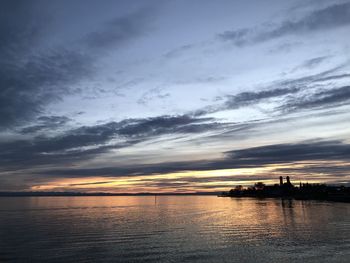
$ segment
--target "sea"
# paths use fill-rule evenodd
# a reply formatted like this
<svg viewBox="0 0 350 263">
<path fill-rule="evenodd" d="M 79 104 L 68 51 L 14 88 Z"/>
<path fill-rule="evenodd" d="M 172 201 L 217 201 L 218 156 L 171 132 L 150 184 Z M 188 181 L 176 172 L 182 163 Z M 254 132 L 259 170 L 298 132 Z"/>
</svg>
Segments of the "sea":
<svg viewBox="0 0 350 263">
<path fill-rule="evenodd" d="M 350 263 L 350 204 L 342 203 L 272 199 L 236 198 L 209 196 L 88 196 L 78 197 L 0 197 L 0 262 L 144 262 L 241 262 L 245 263 L 270 262 L 284 263 L 293 262 L 339 262 Z"/>
</svg>

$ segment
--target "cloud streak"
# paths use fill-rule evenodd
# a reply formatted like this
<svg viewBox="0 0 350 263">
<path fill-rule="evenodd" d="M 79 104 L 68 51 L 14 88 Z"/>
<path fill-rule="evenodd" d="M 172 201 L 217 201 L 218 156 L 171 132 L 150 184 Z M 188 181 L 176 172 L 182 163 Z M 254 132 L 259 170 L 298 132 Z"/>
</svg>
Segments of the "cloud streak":
<svg viewBox="0 0 350 263">
<path fill-rule="evenodd" d="M 259 168 L 264 166 L 280 164 L 293 164 L 297 162 L 311 162 L 322 163 L 324 169 L 333 169 L 333 165 L 326 162 L 337 161 L 343 161 L 348 162 L 350 159 L 350 145 L 339 141 L 318 141 L 314 142 L 305 142 L 293 144 L 283 144 L 269 145 L 238 150 L 229 151 L 224 153 L 225 157 L 222 159 L 184 162 L 161 163 L 156 164 L 98 168 L 92 169 L 61 169 L 44 172 L 46 175 L 65 177 L 87 177 L 92 176 L 115 177 L 120 177 L 147 175 L 162 174 L 187 171 L 198 171 L 224 169 L 251 168 Z M 332 171 L 336 172 L 337 168 Z"/>
<path fill-rule="evenodd" d="M 349 104 L 348 103 L 350 100 L 350 86 L 345 86 L 321 91 L 311 95 L 311 96 L 299 98 L 291 98 L 283 105 L 279 108 L 284 112 L 293 112 L 298 110 L 302 110 L 314 108 L 322 109 L 323 108 L 327 108 Z"/>
<path fill-rule="evenodd" d="M 331 29 L 350 25 L 350 3 L 339 4 L 331 5 L 323 9 L 317 10 L 310 13 L 304 17 L 297 20 L 286 20 L 281 22 L 280 24 L 269 29 L 259 28 L 247 28 L 235 30 L 228 30 L 218 35 L 219 39 L 230 42 L 239 47 L 249 45 L 260 43 L 285 36 L 303 34 Z"/>
<path fill-rule="evenodd" d="M 271 83 L 268 87 L 258 91 L 251 91 L 241 92 L 233 95 L 229 94 L 221 97 L 222 103 L 215 105 L 210 105 L 192 112 L 190 113 L 194 116 L 204 116 L 213 113 L 230 110 L 236 110 L 241 108 L 259 104 L 260 103 L 268 102 L 271 100 L 278 100 L 274 109 L 275 113 L 279 111 L 284 114 L 301 110 L 324 107 L 333 107 L 340 106 L 349 101 L 349 87 L 345 86 L 337 87 L 335 83 L 327 83 L 328 81 L 345 79 L 349 77 L 348 73 L 340 74 L 334 74 L 342 68 L 340 66 L 329 70 L 323 71 L 319 73 L 302 77 L 301 78 L 287 79 Z M 328 88 L 323 89 L 323 91 L 318 91 L 320 82 L 324 85 L 328 85 Z M 303 64 L 313 63 L 308 60 Z M 305 94 L 307 92 L 307 97 Z"/>
<path fill-rule="evenodd" d="M 164 116 L 141 119 L 128 119 L 118 122 L 110 122 L 103 124 L 92 126 L 84 126 L 66 131 L 61 134 L 50 137 L 37 136 L 32 140 L 20 140 L 9 142 L 1 142 L 0 163 L 2 166 L 2 170 L 20 168 L 28 168 L 39 165 L 66 163 L 91 158 L 114 149 L 118 149 L 127 147 L 165 135 L 182 134 L 198 134 L 224 127 L 226 124 L 214 123 L 212 118 L 195 118 L 185 115 L 177 116 Z M 57 116 L 47 116 L 38 118 L 45 123 L 41 125 L 28 127 L 21 131 L 23 133 L 29 133 L 59 125 L 68 121 L 66 118 Z"/>
</svg>

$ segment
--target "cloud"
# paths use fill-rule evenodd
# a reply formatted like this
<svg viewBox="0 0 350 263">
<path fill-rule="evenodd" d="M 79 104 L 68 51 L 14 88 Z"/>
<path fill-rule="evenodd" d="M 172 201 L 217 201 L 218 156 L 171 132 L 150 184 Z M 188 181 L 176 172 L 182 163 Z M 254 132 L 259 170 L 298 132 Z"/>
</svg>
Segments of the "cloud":
<svg viewBox="0 0 350 263">
<path fill-rule="evenodd" d="M 112 122 L 91 126 L 85 126 L 65 131 L 58 135 L 50 137 L 38 136 L 31 140 L 21 140 L 1 143 L 0 163 L 2 167 L 1 171 L 26 169 L 40 165 L 56 165 L 63 164 L 68 165 L 83 160 L 94 158 L 110 151 L 127 147 L 167 135 L 182 134 L 202 134 L 209 131 L 215 133 L 222 141 L 227 133 L 236 133 L 240 134 L 257 125 L 257 122 L 235 124 L 218 122 L 213 118 L 201 118 L 188 115 L 179 115 L 177 116 L 163 116 L 139 119 L 126 119 L 119 122 Z M 123 175 L 128 174 L 142 174 L 189 170 L 221 169 L 226 168 L 258 166 L 268 164 L 262 162 L 262 158 L 254 160 L 242 154 L 245 153 L 260 152 L 261 148 L 255 148 L 250 152 L 243 150 L 224 153 L 228 156 L 236 156 L 232 158 L 226 158 L 221 160 L 196 162 L 167 163 L 156 166 L 127 167 L 116 169 L 112 168 L 105 170 L 89 170 L 89 173 L 110 173 Z M 348 97 L 348 86 L 336 91 L 334 89 L 331 94 L 327 91 L 318 92 L 323 99 L 318 100 L 314 99 L 311 104 L 298 102 L 289 103 L 288 107 L 308 107 L 344 101 Z M 237 104 L 241 101 L 250 102 L 286 94 L 286 91 L 274 90 L 270 92 L 249 93 L 235 97 L 231 102 L 236 100 Z M 69 120 L 64 117 L 60 116 L 45 116 L 39 118 L 43 126 L 58 125 Z M 282 152 L 276 155 L 285 156 L 286 149 L 295 149 L 295 145 L 277 145 Z M 40 125 L 29 127 L 27 132 L 43 129 Z M 275 148 L 264 148 L 265 153 L 270 152 Z M 299 147 L 306 149 L 308 145 L 299 145 Z M 279 161 L 274 156 L 271 163 Z M 331 142 L 330 146 L 337 146 L 338 144 Z M 293 89 L 288 92 L 295 92 Z M 322 143 L 317 146 L 324 146 Z M 311 146 L 316 147 L 316 143 Z M 306 156 L 302 156 L 301 160 Z"/>
<path fill-rule="evenodd" d="M 185 52 L 190 50 L 196 46 L 193 44 L 186 44 L 172 50 L 171 50 L 163 55 L 165 59 L 166 58 L 168 59 L 175 58 L 176 58 L 180 56 Z"/>
<path fill-rule="evenodd" d="M 303 167 L 299 168 L 297 167 L 279 168 L 275 171 L 292 174 L 304 173 L 305 174 L 321 174 L 321 176 L 331 176 L 344 177 L 349 176 L 350 165 L 343 165 L 339 166 L 335 165 L 328 165 L 330 166 L 324 165 L 320 165 L 314 164 L 316 165 L 307 165 Z"/>
<path fill-rule="evenodd" d="M 235 46 L 241 47 L 247 44 L 248 44 L 249 38 L 249 36 L 253 34 L 253 29 L 245 28 L 243 29 L 242 29 L 226 31 L 218 35 L 221 40 L 233 42 Z"/>
<path fill-rule="evenodd" d="M 2 38 L 0 45 L 0 120 L 0 131 L 24 125 L 42 114 L 48 104 L 58 101 L 70 94 L 82 91 L 75 85 L 85 79 L 89 79 L 95 74 L 96 70 L 94 66 L 98 57 L 96 52 L 97 48 L 104 51 L 113 46 L 135 38 L 144 32 L 150 13 L 143 10 L 112 20 L 94 32 L 87 35 L 85 39 L 84 45 L 80 42 L 65 47 L 52 45 L 50 48 L 43 45 L 44 40 L 50 40 L 53 28 L 46 20 L 45 6 L 39 5 L 43 10 L 39 10 L 38 2 L 18 1 L 8 1 L 3 3 L 0 19 L 0 34 Z"/>
<path fill-rule="evenodd" d="M 76 136 L 69 135 L 53 138 L 48 138 L 38 137 L 32 141 L 28 140 L 19 140 L 11 142 L 2 142 L 0 146 L 2 150 L 0 154 L 0 163 L 1 167 L 0 172 L 12 171 L 12 172 L 35 169 L 41 166 L 48 166 L 71 165 L 77 162 L 93 158 L 109 151 L 109 150 L 127 147 L 136 142 L 131 141 L 115 143 L 110 145 L 98 144 L 87 144 L 92 139 L 88 135 Z M 78 141 L 74 141 L 75 138 Z"/>
<path fill-rule="evenodd" d="M 137 103 L 142 105 L 146 105 L 151 101 L 153 101 L 157 99 L 165 99 L 169 97 L 170 97 L 170 93 L 166 93 L 164 92 L 164 88 L 158 87 L 157 88 L 153 88 L 145 92 L 137 102 Z"/>
<path fill-rule="evenodd" d="M 282 144 L 268 145 L 224 152 L 224 158 L 220 159 L 196 161 L 163 163 L 113 167 L 108 167 L 88 169 L 64 169 L 50 170 L 43 173 L 47 175 L 67 177 L 86 177 L 93 176 L 120 177 L 161 174 L 188 171 L 197 171 L 223 169 L 246 168 L 257 168 L 274 164 L 288 164 L 292 165 L 297 162 L 315 162 L 320 167 L 328 168 L 330 172 L 335 166 L 334 172 L 337 172 L 337 165 L 332 164 L 331 161 L 343 161 L 348 162 L 350 159 L 350 145 L 339 141 L 317 141 L 313 142 L 304 142 L 292 144 Z"/>
<path fill-rule="evenodd" d="M 1 123 L 0 128 L 4 129 L 28 120 L 39 114 L 43 111 L 43 107 L 50 103 L 58 100 L 65 94 L 75 92 L 69 88 L 72 84 L 90 73 L 89 60 L 83 55 L 63 49 L 43 54 L 38 54 L 33 57 L 29 57 L 27 61 L 23 63 L 18 59 L 12 58 L 7 61 L 2 61 L 0 68 L 0 86 L 2 87 L 0 93 L 0 113 Z"/>
<path fill-rule="evenodd" d="M 266 100 L 281 97 L 290 94 L 298 93 L 302 88 L 297 86 L 293 86 L 288 88 L 275 88 L 267 90 L 244 92 L 239 93 L 235 95 L 227 95 L 223 97 L 225 101 L 221 104 L 216 106 L 208 106 L 193 112 L 193 116 L 200 116 L 220 111 L 236 109 L 247 106 L 259 103 Z"/>
<path fill-rule="evenodd" d="M 184 133 L 192 133 L 203 132 L 212 129 L 212 123 L 208 123 L 209 121 L 213 121 L 213 118 L 197 118 L 186 115 L 180 115 L 178 116 L 165 116 L 155 117 L 143 119 L 134 119 L 127 120 L 128 124 L 122 127 L 118 130 L 118 134 L 123 136 L 132 137 L 147 137 L 165 134 Z"/>
<path fill-rule="evenodd" d="M 284 163 L 290 163 L 300 161 L 305 161 L 318 160 L 322 161 L 339 160 L 350 160 L 350 145 L 342 143 L 341 141 L 321 141 L 319 142 L 309 142 L 294 144 L 284 144 L 270 145 L 226 152 L 227 156 L 236 162 L 241 165 L 253 165 L 257 166 L 260 165 Z"/>
<path fill-rule="evenodd" d="M 320 78 L 314 80 L 314 82 L 320 82 L 324 81 L 335 80 L 347 78 L 350 78 L 350 74 L 346 73 L 345 74 L 341 74 L 337 75 L 328 76 Z"/>
<path fill-rule="evenodd" d="M 63 48 L 49 49 L 42 49 L 41 43 L 50 27 L 50 20 L 42 21 L 46 18 L 45 14 L 38 12 L 38 2 L 18 1 L 7 1 L 2 4 L 2 8 L 0 22 L 0 35 L 3 37 L 0 45 L 0 118 L 1 120 L 0 129 L 5 129 L 30 119 L 39 114 L 47 104 L 58 100 L 62 94 L 67 92 L 68 85 L 73 83 L 89 73 L 89 62 L 86 56 L 80 53 Z"/>
<path fill-rule="evenodd" d="M 323 9 L 317 10 L 310 13 L 306 16 L 296 21 L 288 20 L 283 21 L 278 25 L 265 30 L 263 27 L 259 28 L 249 28 L 234 30 L 228 30 L 218 35 L 219 38 L 225 41 L 229 41 L 238 47 L 246 45 L 259 43 L 290 35 L 299 34 L 305 34 L 316 31 L 328 30 L 331 29 L 350 25 L 350 3 L 343 3 L 329 6 Z"/>
<path fill-rule="evenodd" d="M 310 59 L 304 62 L 301 66 L 301 67 L 311 69 L 309 68 L 313 68 L 317 66 L 329 58 L 329 56 L 320 56 L 322 57 L 318 57 Z"/>
<path fill-rule="evenodd" d="M 226 125 L 214 122 L 212 118 L 196 118 L 185 115 L 178 116 L 162 116 L 150 118 L 138 119 L 126 119 L 119 122 L 110 122 L 103 124 L 92 126 L 83 126 L 63 132 L 59 135 L 55 135 L 50 137 L 38 136 L 33 139 L 12 141 L 13 142 L 1 142 L 0 163 L 2 171 L 8 170 L 29 168 L 38 165 L 47 165 L 67 163 L 71 163 L 76 161 L 89 159 L 112 150 L 128 147 L 163 135 L 172 134 L 197 134 L 216 129 Z M 59 116 L 44 116 L 39 118 L 42 124 L 25 128 L 22 133 L 34 132 L 55 126 L 58 126 L 70 120 L 65 117 Z"/>
<path fill-rule="evenodd" d="M 220 97 L 221 104 L 213 105 L 209 105 L 189 113 L 194 116 L 203 116 L 209 114 L 227 110 L 235 110 L 244 107 L 254 105 L 271 100 L 278 100 L 282 105 L 276 107 L 276 111 L 281 111 L 285 114 L 290 111 L 300 110 L 304 108 L 314 108 L 322 104 L 330 106 L 337 106 L 341 102 L 346 102 L 348 99 L 348 91 L 347 87 L 337 88 L 330 88 L 322 92 L 314 91 L 319 89 L 319 83 L 346 78 L 350 76 L 349 74 L 334 74 L 342 68 L 342 66 L 338 66 L 319 73 L 298 78 L 286 79 L 270 83 L 267 88 L 257 91 L 251 91 L 243 92 L 232 95 L 230 94 Z M 311 61 L 307 61 L 304 64 L 314 63 Z M 306 96 L 305 95 L 306 90 L 310 95 Z"/>
<path fill-rule="evenodd" d="M 317 57 L 310 59 L 309 59 L 305 61 L 300 65 L 294 68 L 291 72 L 294 72 L 298 70 L 312 69 L 315 68 L 321 64 L 326 61 L 331 57 L 329 56 L 320 56 L 322 57 Z"/>
<path fill-rule="evenodd" d="M 38 123 L 36 125 L 32 125 L 24 128 L 20 130 L 20 133 L 25 134 L 30 134 L 44 131 L 48 131 L 61 128 L 69 122 L 71 121 L 71 119 L 65 116 L 42 116 L 37 118 Z"/>
<path fill-rule="evenodd" d="M 343 87 L 334 88 L 321 91 L 315 93 L 309 96 L 303 97 L 294 98 L 290 98 L 286 103 L 278 108 L 284 112 L 290 112 L 294 111 L 315 108 L 327 108 L 339 106 L 346 104 L 350 101 L 350 86 L 341 86 Z"/>
<path fill-rule="evenodd" d="M 83 38 L 83 42 L 88 48 L 97 49 L 104 49 L 118 46 L 138 37 L 148 31 L 149 22 L 154 14 L 153 10 L 149 8 L 144 8 L 135 12 L 118 17 L 104 24 L 104 26 L 97 31 L 90 33 Z"/>
<path fill-rule="evenodd" d="M 142 182 L 146 183 L 151 182 L 156 182 L 161 185 L 164 184 L 170 184 L 176 182 L 180 182 L 185 184 L 191 187 L 195 185 L 194 183 L 213 183 L 235 181 L 246 181 L 248 182 L 253 180 L 257 180 L 276 179 L 276 175 L 268 175 L 261 176 L 251 175 L 236 175 L 214 176 L 207 176 L 203 177 L 197 176 L 196 177 L 192 176 L 177 178 L 167 178 L 161 177 L 163 178 L 142 179 Z"/>
<path fill-rule="evenodd" d="M 292 87 L 288 88 L 277 88 L 269 90 L 265 90 L 257 92 L 243 92 L 236 95 L 229 95 L 226 97 L 226 101 L 225 103 L 226 109 L 234 109 L 260 102 L 260 101 L 272 98 L 284 96 L 288 94 L 291 94 L 296 93 L 300 91 L 300 87 Z"/>
<path fill-rule="evenodd" d="M 5 0 L 1 2 L 0 29 L 1 38 L 0 47 L 0 51 L 2 59 L 9 57 L 23 55 L 23 51 L 27 51 L 33 44 L 37 44 L 46 29 L 45 25 L 49 24 L 49 19 L 46 24 L 42 24 L 43 20 L 42 16 L 34 17 L 38 7 L 38 1 L 33 1 L 30 3 L 24 0 L 13 1 L 9 0 Z"/>
</svg>

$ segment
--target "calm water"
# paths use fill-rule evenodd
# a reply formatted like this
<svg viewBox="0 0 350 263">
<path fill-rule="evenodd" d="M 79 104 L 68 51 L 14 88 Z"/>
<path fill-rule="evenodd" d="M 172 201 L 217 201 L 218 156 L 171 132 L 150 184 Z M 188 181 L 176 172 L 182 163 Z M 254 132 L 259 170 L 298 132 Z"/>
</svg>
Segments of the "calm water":
<svg viewBox="0 0 350 263">
<path fill-rule="evenodd" d="M 156 203 L 154 197 L 36 197 L 0 198 L 0 262 L 255 262 L 350 262 L 350 204 L 309 201 L 293 201 L 219 198 L 212 196 L 163 196 L 157 198 Z"/>
</svg>

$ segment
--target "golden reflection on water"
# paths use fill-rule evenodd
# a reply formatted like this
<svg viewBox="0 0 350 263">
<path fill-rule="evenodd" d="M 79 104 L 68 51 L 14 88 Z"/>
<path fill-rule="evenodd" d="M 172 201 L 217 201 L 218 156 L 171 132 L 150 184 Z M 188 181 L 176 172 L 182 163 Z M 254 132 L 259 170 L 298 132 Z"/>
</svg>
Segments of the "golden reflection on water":
<svg viewBox="0 0 350 263">
<path fill-rule="evenodd" d="M 207 211 L 215 212 L 209 216 L 212 224 L 228 224 L 232 227 L 236 226 L 247 227 L 262 227 L 269 228 L 273 226 L 292 226 L 298 224 L 302 224 L 307 225 L 314 219 L 309 212 L 310 201 L 298 201 L 287 199 L 266 199 L 244 198 L 221 198 L 214 196 L 116 196 L 107 197 L 103 196 L 92 196 L 90 197 L 36 197 L 12 199 L 10 197 L 12 207 L 14 201 L 18 201 L 18 205 L 25 200 L 27 208 L 44 209 L 67 209 L 71 208 L 78 209 L 117 209 L 116 210 L 126 208 L 136 210 L 140 212 L 139 216 L 143 217 L 143 210 L 154 211 L 170 210 L 178 212 L 170 215 L 177 217 L 178 213 L 184 215 Z M 99 214 L 97 213 L 92 215 L 98 219 Z M 150 216 L 155 216 L 158 214 L 146 213 Z M 322 205 L 317 208 L 322 209 Z"/>
<path fill-rule="evenodd" d="M 0 233 L 6 237 L 6 243 L 0 243 L 0 250 L 14 257 L 26 257 L 30 254 L 34 262 L 40 262 L 40 256 L 44 256 L 46 260 L 56 258 L 59 252 L 61 262 L 94 262 L 102 258 L 108 262 L 142 261 L 163 262 L 197 262 L 221 262 L 229 258 L 234 262 L 301 262 L 307 262 L 311 252 L 317 253 L 318 257 L 327 260 L 335 259 L 337 250 L 346 251 L 350 246 L 350 225 L 348 221 L 350 210 L 348 204 L 308 201 L 310 202 L 274 199 L 234 198 L 221 198 L 213 196 L 120 196 L 116 197 L 50 197 L 0 198 Z M 37 255 L 32 251 L 41 251 Z M 23 258 L 19 258 L 19 262 L 24 262 Z"/>
</svg>

